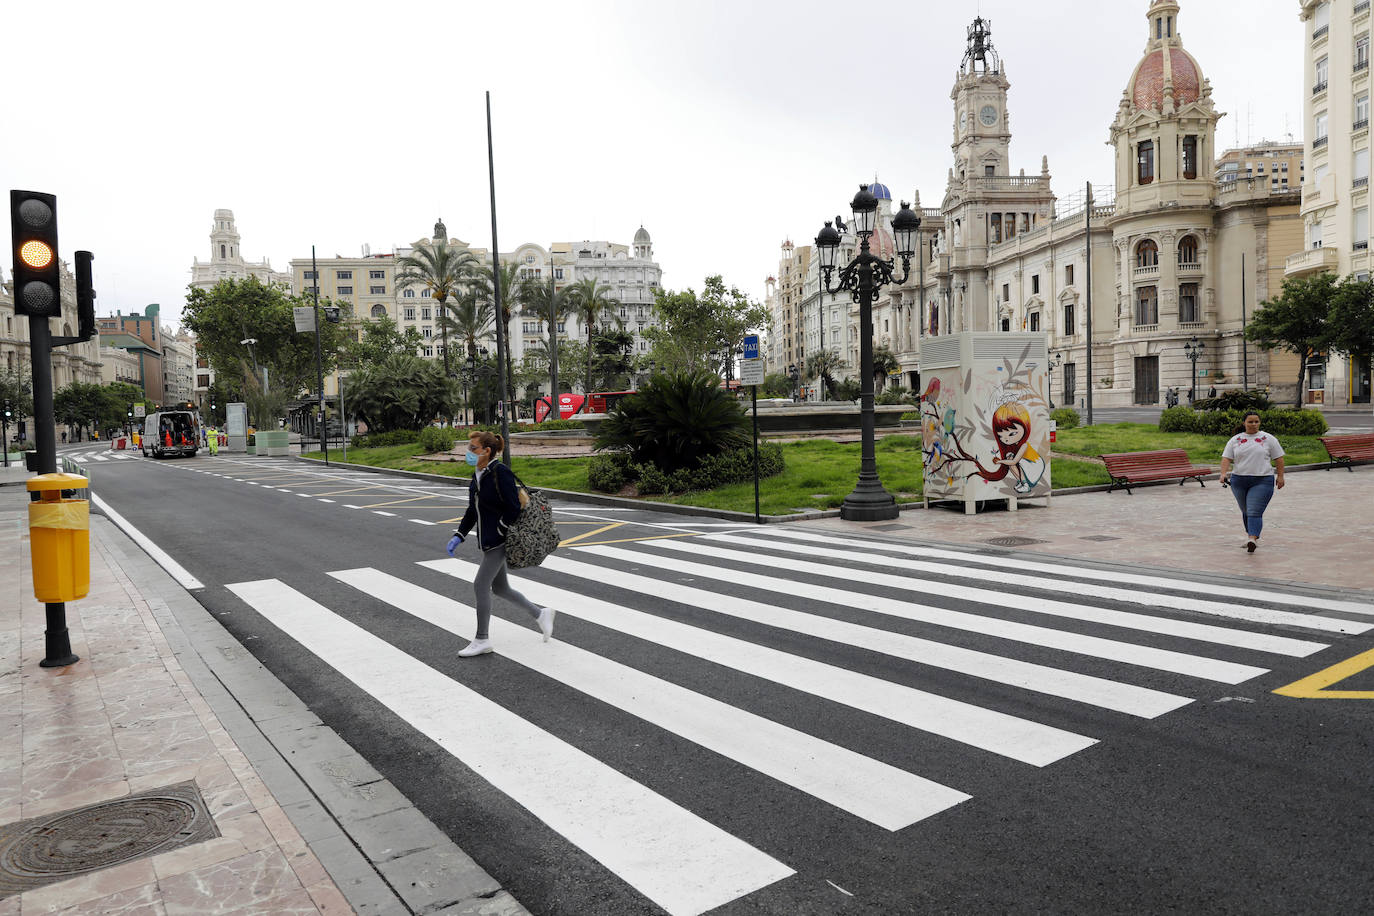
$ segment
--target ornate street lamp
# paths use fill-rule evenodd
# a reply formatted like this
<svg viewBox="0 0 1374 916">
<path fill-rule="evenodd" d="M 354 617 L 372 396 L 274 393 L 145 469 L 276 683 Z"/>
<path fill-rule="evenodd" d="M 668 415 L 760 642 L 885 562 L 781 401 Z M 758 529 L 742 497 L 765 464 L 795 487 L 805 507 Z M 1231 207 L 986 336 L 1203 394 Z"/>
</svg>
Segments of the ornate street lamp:
<svg viewBox="0 0 1374 916">
<path fill-rule="evenodd" d="M 794 363 L 788 367 L 787 372 L 790 378 L 792 387 L 792 399 L 795 403 L 799 401 L 799 392 L 800 370 Z"/>
<path fill-rule="evenodd" d="M 881 287 L 889 283 L 904 284 L 910 277 L 910 260 L 914 253 L 915 239 L 921 221 L 904 201 L 892 222 L 897 252 L 902 262 L 902 277 L 894 277 L 894 260 L 884 260 L 870 253 L 869 238 L 875 228 L 878 204 L 868 185 L 861 185 L 851 204 L 854 230 L 860 241 L 860 254 L 840 269 L 839 283 L 831 287 L 841 236 L 829 221 L 815 239 L 825 291 L 831 293 L 847 290 L 860 307 L 860 361 L 862 450 L 860 471 L 856 487 L 845 499 L 841 509 L 842 518 L 855 521 L 875 521 L 895 518 L 900 514 L 894 498 L 882 485 L 876 469 L 871 303 Z"/>
<path fill-rule="evenodd" d="M 1189 342 L 1184 345 L 1185 355 L 1192 365 L 1192 384 L 1189 394 L 1190 405 L 1196 399 L 1197 379 L 1197 369 L 1196 364 L 1205 349 L 1205 343 L 1199 342 L 1196 336 L 1193 336 Z"/>
<path fill-rule="evenodd" d="M 1049 407 L 1052 409 L 1056 408 L 1053 402 L 1053 372 L 1061 366 L 1063 361 L 1063 354 L 1059 351 L 1055 351 L 1049 354 L 1049 359 L 1047 363 L 1047 368 L 1049 392 Z"/>
</svg>

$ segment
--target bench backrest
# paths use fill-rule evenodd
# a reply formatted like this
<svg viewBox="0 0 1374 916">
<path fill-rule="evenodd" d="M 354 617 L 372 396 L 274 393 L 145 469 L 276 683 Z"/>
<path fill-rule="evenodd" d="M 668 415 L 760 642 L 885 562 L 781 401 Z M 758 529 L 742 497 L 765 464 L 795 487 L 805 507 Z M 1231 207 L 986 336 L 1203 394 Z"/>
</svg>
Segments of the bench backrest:
<svg viewBox="0 0 1374 916">
<path fill-rule="evenodd" d="M 1321 437 L 1322 443 L 1327 446 L 1329 451 L 1331 446 L 1344 447 L 1355 447 L 1360 448 L 1374 446 L 1374 433 L 1361 433 L 1357 434 L 1345 434 Z"/>
<path fill-rule="evenodd" d="M 1153 471 L 1193 467 L 1184 449 L 1169 449 L 1143 452 L 1107 454 L 1101 456 L 1109 472 Z"/>
</svg>

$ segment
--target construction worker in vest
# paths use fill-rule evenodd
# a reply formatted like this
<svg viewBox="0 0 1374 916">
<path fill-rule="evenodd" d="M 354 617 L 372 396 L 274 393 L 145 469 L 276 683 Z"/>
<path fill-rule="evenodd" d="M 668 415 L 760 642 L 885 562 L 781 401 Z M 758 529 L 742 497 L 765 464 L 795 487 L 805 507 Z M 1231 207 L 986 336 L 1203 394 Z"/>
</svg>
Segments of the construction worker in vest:
<svg viewBox="0 0 1374 916">
<path fill-rule="evenodd" d="M 219 442 L 218 431 L 214 428 L 209 428 L 206 434 L 206 441 L 209 452 L 212 456 L 217 455 Z"/>
</svg>

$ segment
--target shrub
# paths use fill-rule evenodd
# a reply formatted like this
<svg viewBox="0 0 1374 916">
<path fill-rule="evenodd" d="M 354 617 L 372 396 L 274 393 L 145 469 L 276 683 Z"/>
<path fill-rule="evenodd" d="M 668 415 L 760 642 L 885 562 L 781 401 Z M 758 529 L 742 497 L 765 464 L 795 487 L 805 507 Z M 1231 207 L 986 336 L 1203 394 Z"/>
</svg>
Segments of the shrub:
<svg viewBox="0 0 1374 916">
<path fill-rule="evenodd" d="M 845 379 L 835 383 L 834 390 L 833 400 L 840 401 L 852 401 L 858 399 L 861 393 L 861 386 L 858 380 L 854 379 Z"/>
<path fill-rule="evenodd" d="M 1329 429 L 1329 424 L 1320 411 L 1288 408 L 1277 408 L 1261 411 L 1261 424 L 1263 428 L 1277 435 L 1304 436 L 1323 436 Z"/>
<path fill-rule="evenodd" d="M 651 463 L 630 463 L 629 471 L 635 479 L 639 493 L 645 495 L 654 495 L 668 493 L 670 483 L 668 475 Z"/>
<path fill-rule="evenodd" d="M 572 419 L 549 419 L 540 423 L 529 426 L 521 423 L 521 431 L 559 430 L 580 429 L 585 429 L 584 425 L 580 420 Z"/>
<path fill-rule="evenodd" d="M 619 492 L 628 481 L 629 457 L 626 452 L 612 452 L 593 456 L 588 466 L 588 485 L 593 490 L 612 493 Z"/>
<path fill-rule="evenodd" d="M 652 465 L 668 473 L 684 467 L 695 467 L 702 457 L 713 452 L 741 447 L 750 441 L 746 415 L 740 404 L 728 393 L 720 388 L 719 379 L 712 374 L 699 372 L 655 375 L 644 389 L 621 400 L 600 425 L 595 440 L 596 448 L 629 452 L 631 462 L 642 465 Z"/>
<path fill-rule="evenodd" d="M 458 433 L 457 429 L 429 426 L 420 431 L 417 440 L 422 449 L 428 453 L 450 452 L 456 440 Z"/>
<path fill-rule="evenodd" d="M 890 405 L 915 403 L 915 393 L 903 386 L 894 384 L 889 386 L 875 398 L 875 403 L 879 405 Z"/>
<path fill-rule="evenodd" d="M 1075 410 L 1067 407 L 1062 407 L 1051 411 L 1050 418 L 1056 422 L 1058 430 L 1063 430 L 1075 428 L 1079 426 L 1081 422 L 1080 414 Z"/>
<path fill-rule="evenodd" d="M 906 421 L 921 420 L 921 415 L 919 411 L 908 411 L 901 415 L 900 420 Z"/>
<path fill-rule="evenodd" d="M 1272 408 L 1272 402 L 1262 391 L 1244 391 L 1238 389 L 1226 392 L 1214 398 L 1202 398 L 1195 401 L 1192 406 L 1194 410 L 1203 411 L 1255 410 L 1262 411 Z"/>
<path fill-rule="evenodd" d="M 1195 413 L 1190 407 L 1179 406 L 1163 409 L 1159 420 L 1158 427 L 1161 432 L 1194 432 L 1194 421 Z"/>
<path fill-rule="evenodd" d="M 1200 411 L 1180 406 L 1162 411 L 1159 427 L 1161 432 L 1183 432 L 1216 436 L 1232 436 L 1242 428 L 1246 410 Z M 1328 423 L 1319 411 L 1287 408 L 1259 410 L 1263 429 L 1277 436 L 1293 435 L 1300 436 L 1322 435 L 1329 429 Z"/>
<path fill-rule="evenodd" d="M 419 439 L 420 431 L 411 429 L 401 429 L 378 433 L 371 433 L 364 435 L 355 435 L 349 443 L 356 448 L 383 447 L 417 443 Z"/>
</svg>

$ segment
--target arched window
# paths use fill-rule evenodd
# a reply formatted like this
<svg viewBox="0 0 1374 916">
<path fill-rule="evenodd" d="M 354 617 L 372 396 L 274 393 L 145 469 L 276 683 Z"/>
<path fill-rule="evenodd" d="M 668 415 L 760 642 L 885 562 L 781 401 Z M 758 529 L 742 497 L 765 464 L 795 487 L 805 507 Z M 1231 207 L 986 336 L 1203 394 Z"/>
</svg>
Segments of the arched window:
<svg viewBox="0 0 1374 916">
<path fill-rule="evenodd" d="M 387 311 L 385 306 L 381 304 L 373 304 L 371 311 L 371 318 L 383 318 L 387 316 Z"/>
<path fill-rule="evenodd" d="M 416 294 L 413 288 L 407 288 L 402 292 L 403 298 L 415 298 Z"/>
<path fill-rule="evenodd" d="M 1186 135 L 1182 141 L 1182 155 L 1183 177 L 1188 180 L 1193 180 L 1197 178 L 1198 149 L 1198 138 L 1194 135 Z"/>
<path fill-rule="evenodd" d="M 226 246 L 222 244 L 220 246 L 220 256 L 223 260 L 226 256 Z"/>
<path fill-rule="evenodd" d="M 1158 266 L 1158 248 L 1156 243 L 1152 240 L 1147 239 L 1140 242 L 1136 249 L 1136 267 L 1153 267 Z"/>
<path fill-rule="evenodd" d="M 1190 235 L 1185 237 L 1179 242 L 1178 251 L 1178 263 L 1181 265 L 1190 265 L 1198 263 L 1198 245 L 1196 237 Z"/>
</svg>

